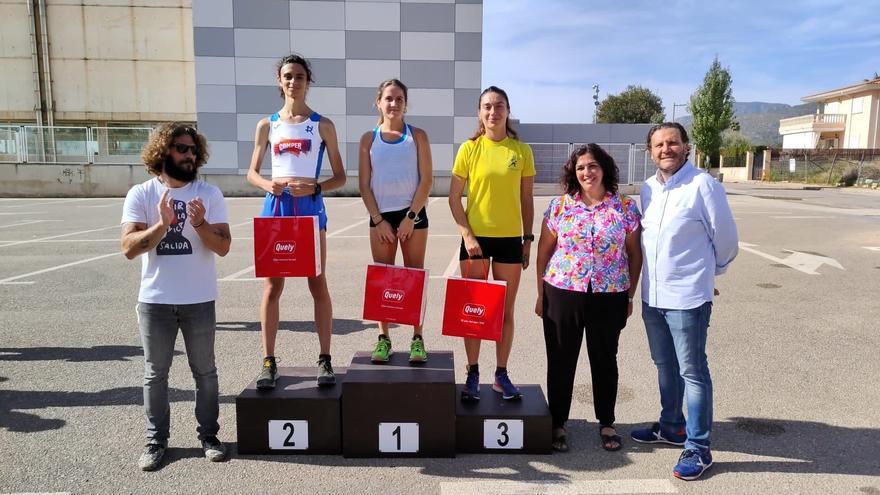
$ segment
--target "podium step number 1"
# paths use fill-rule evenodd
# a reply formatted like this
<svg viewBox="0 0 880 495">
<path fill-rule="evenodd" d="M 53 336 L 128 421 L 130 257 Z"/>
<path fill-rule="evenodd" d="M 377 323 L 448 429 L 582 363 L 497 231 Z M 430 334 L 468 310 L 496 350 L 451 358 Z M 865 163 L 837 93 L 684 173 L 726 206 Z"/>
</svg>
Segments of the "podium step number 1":
<svg viewBox="0 0 880 495">
<path fill-rule="evenodd" d="M 522 449 L 524 440 L 524 425 L 522 420 L 498 419 L 488 419 L 484 421 L 484 448 L 489 449 Z"/>
<path fill-rule="evenodd" d="M 419 450 L 419 423 L 392 423 L 380 422 L 378 426 L 379 442 L 379 451 L 383 453 L 417 453 Z"/>
<path fill-rule="evenodd" d="M 309 442 L 308 427 L 308 421 L 302 420 L 268 420 L 269 448 L 272 450 L 307 450 Z"/>
</svg>

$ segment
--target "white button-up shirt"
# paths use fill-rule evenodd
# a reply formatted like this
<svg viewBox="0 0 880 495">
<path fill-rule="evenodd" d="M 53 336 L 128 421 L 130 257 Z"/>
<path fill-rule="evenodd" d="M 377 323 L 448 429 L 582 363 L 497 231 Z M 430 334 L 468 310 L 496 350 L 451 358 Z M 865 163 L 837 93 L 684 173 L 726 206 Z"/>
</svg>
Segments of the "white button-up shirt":
<svg viewBox="0 0 880 495">
<path fill-rule="evenodd" d="M 722 185 L 707 173 L 698 170 L 687 161 L 666 183 L 661 182 L 659 173 L 645 181 L 641 188 L 640 198 L 643 215 L 641 244 L 644 256 L 642 274 L 642 300 L 652 307 L 668 309 L 692 309 L 713 300 L 714 276 L 724 273 L 738 253 L 738 239 L 736 226 Z"/>
</svg>

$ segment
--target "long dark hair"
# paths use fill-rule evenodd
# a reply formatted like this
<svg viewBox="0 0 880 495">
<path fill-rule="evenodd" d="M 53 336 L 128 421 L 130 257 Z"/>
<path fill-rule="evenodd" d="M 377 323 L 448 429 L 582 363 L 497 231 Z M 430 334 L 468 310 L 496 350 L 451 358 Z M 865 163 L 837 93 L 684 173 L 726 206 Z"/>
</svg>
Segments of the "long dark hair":
<svg viewBox="0 0 880 495">
<path fill-rule="evenodd" d="M 506 92 L 500 88 L 495 86 L 488 86 L 480 95 L 478 99 L 478 110 L 480 107 L 480 103 L 484 95 L 491 92 L 498 94 L 505 100 L 508 112 L 510 111 L 510 105 L 508 96 Z M 505 122 L 506 126 L 506 131 L 509 136 L 515 139 L 518 139 L 518 134 L 513 128 L 510 123 L 510 114 L 508 113 L 508 117 Z M 481 119 L 478 119 L 478 128 L 473 136 L 468 139 L 472 140 L 476 140 L 486 132 Z"/>
<path fill-rule="evenodd" d="M 597 144 L 593 143 L 578 147 L 571 155 L 563 166 L 560 181 L 563 188 L 566 193 L 572 196 L 577 196 L 581 192 L 581 187 L 576 174 L 576 165 L 579 158 L 586 154 L 590 154 L 601 167 L 603 174 L 602 183 L 608 193 L 615 194 L 618 192 L 619 171 L 614 159 L 601 147 Z"/>
<path fill-rule="evenodd" d="M 295 53 L 291 53 L 280 59 L 280 60 L 276 65 L 276 77 L 280 79 L 281 69 L 288 64 L 298 64 L 302 66 L 306 72 L 308 83 L 314 83 L 314 81 L 310 64 L 303 56 Z M 279 91 L 282 98 L 285 98 L 283 89 L 279 87 Z"/>
</svg>

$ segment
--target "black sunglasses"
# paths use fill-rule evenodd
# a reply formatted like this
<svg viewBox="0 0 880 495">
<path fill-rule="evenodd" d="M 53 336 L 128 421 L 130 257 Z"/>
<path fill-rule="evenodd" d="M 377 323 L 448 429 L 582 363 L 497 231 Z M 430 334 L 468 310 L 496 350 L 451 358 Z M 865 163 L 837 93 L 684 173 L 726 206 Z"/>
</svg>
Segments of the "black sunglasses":
<svg viewBox="0 0 880 495">
<path fill-rule="evenodd" d="M 177 152 L 184 155 L 187 151 L 191 151 L 193 155 L 198 155 L 198 147 L 195 145 L 189 145 L 182 143 L 173 143 L 172 146 Z"/>
</svg>

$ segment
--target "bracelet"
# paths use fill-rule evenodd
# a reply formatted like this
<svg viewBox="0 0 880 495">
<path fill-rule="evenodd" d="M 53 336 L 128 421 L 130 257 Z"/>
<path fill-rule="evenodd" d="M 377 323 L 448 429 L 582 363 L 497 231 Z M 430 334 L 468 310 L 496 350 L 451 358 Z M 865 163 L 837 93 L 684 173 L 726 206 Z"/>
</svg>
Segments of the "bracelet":
<svg viewBox="0 0 880 495">
<path fill-rule="evenodd" d="M 203 226 L 205 222 L 204 218 L 203 220 L 200 224 L 196 225 L 192 225 L 193 228 L 198 228 L 202 226 L 202 224 Z"/>
<path fill-rule="evenodd" d="M 379 222 L 377 222 L 373 221 L 374 225 L 375 226 L 377 226 L 386 220 L 383 218 L 381 218 Z"/>
<path fill-rule="evenodd" d="M 633 303 L 634 298 L 632 297 L 628 297 L 628 301 L 629 303 Z"/>
</svg>

